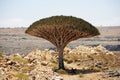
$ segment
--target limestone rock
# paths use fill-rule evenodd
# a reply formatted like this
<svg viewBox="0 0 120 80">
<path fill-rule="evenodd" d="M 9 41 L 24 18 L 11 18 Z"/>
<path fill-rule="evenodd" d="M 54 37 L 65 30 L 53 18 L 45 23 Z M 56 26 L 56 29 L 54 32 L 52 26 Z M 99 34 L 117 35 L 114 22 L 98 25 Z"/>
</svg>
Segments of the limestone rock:
<svg viewBox="0 0 120 80">
<path fill-rule="evenodd" d="M 42 53 L 41 50 L 35 49 L 37 50 L 35 50 L 31 52 L 26 56 L 24 57 L 27 59 L 32 60 L 40 58 Z"/>
<path fill-rule="evenodd" d="M 52 65 L 57 65 L 56 63 L 53 63 L 50 61 L 53 57 L 53 59 L 57 59 L 58 55 L 58 52 L 54 51 L 55 50 L 50 50 L 46 49 L 42 51 L 37 49 L 29 53 L 25 56 L 21 56 L 20 54 L 13 54 L 9 56 L 5 56 L 0 57 L 0 80 L 17 80 L 18 78 L 17 74 L 20 73 L 23 75 L 22 77 L 27 78 L 29 79 L 27 80 L 63 80 L 63 77 L 60 76 L 59 73 L 53 72 L 52 70 L 53 66 Z M 83 66 L 84 69 L 90 69 L 88 68 L 94 65 L 95 67 L 99 68 L 104 67 L 102 68 L 107 67 L 103 65 L 103 62 L 105 61 L 104 65 L 105 64 L 106 66 L 109 62 L 110 65 L 114 60 L 115 65 L 117 63 L 115 62 L 120 60 L 116 59 L 115 60 L 116 56 L 112 56 L 115 54 L 105 49 L 103 46 L 100 45 L 96 47 L 86 46 L 79 46 L 73 49 L 71 49 L 67 47 L 65 48 L 64 53 L 66 57 L 66 58 L 76 59 L 73 62 L 73 64 L 81 64 L 78 66 L 76 65 L 76 68 L 79 68 L 79 66 Z M 75 67 L 70 64 L 64 63 L 66 64 L 64 65 L 70 65 L 71 68 Z M 103 57 L 99 57 L 100 55 L 98 54 L 102 54 L 102 56 Z M 102 61 L 103 58 L 104 56 L 105 60 Z M 118 73 L 116 73 L 113 75 L 118 75 Z M 20 78 L 22 76 L 20 74 L 19 76 Z M 98 56 L 98 59 L 96 58 Z M 67 56 L 70 55 L 72 56 Z M 107 60 L 106 59 L 106 58 L 107 56 Z M 94 55 L 95 57 L 93 57 Z M 108 60 L 110 61 L 106 61 Z M 49 64 L 53 64 L 51 65 Z M 85 57 L 86 56 L 88 57 Z M 120 62 L 117 62 L 118 63 Z"/>
<path fill-rule="evenodd" d="M 41 65 L 46 66 L 48 65 L 48 62 L 47 61 L 43 61 L 42 60 Z"/>
<path fill-rule="evenodd" d="M 3 69 L 1 67 L 0 69 L 0 75 L 1 77 L 4 73 Z"/>
<path fill-rule="evenodd" d="M 109 54 L 113 55 L 115 54 L 105 49 L 103 46 L 100 45 L 96 47 L 86 46 L 79 46 L 71 50 L 69 53 L 79 54 L 83 56 L 94 54 L 98 54 L 96 55 L 103 54 Z"/>
<path fill-rule="evenodd" d="M 63 80 L 63 77 L 56 75 L 58 76 L 54 76 L 53 75 L 52 80 Z"/>
</svg>

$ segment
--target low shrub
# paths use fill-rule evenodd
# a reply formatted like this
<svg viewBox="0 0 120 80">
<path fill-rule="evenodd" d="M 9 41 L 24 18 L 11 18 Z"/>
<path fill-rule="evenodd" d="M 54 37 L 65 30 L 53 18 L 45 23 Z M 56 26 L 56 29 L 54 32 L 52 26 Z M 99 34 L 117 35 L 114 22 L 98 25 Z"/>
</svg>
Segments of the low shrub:
<svg viewBox="0 0 120 80">
<path fill-rule="evenodd" d="M 57 73 L 63 74 L 67 74 L 67 71 L 62 69 L 59 69 L 58 71 L 57 69 Z"/>
<path fill-rule="evenodd" d="M 29 63 L 27 59 L 17 56 L 16 55 L 13 59 L 13 60 L 23 64 L 28 64 Z"/>
<path fill-rule="evenodd" d="M 120 41 L 120 38 L 117 40 Z"/>
<path fill-rule="evenodd" d="M 2 53 L 4 52 L 0 51 L 0 57 L 4 54 Z"/>
<path fill-rule="evenodd" d="M 52 63 L 58 64 L 56 63 L 58 63 L 56 59 L 51 58 L 50 61 Z"/>
<path fill-rule="evenodd" d="M 26 73 L 24 73 L 21 72 L 16 75 L 16 76 L 18 79 L 19 80 L 28 80 L 28 76 L 29 77 Z"/>
<path fill-rule="evenodd" d="M 52 70 L 55 71 L 56 71 L 57 68 L 58 70 L 58 64 L 54 64 L 53 62 L 52 66 Z"/>
<path fill-rule="evenodd" d="M 81 72 L 79 75 L 80 78 L 83 78 L 84 76 Z"/>
<path fill-rule="evenodd" d="M 66 62 L 69 64 L 73 62 L 73 60 L 71 59 L 66 59 Z"/>
</svg>

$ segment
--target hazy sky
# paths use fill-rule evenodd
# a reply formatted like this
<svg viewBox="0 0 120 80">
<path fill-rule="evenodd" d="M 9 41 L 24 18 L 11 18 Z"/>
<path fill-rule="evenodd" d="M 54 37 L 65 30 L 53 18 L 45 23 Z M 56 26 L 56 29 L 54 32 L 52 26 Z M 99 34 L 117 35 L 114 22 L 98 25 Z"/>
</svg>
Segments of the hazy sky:
<svg viewBox="0 0 120 80">
<path fill-rule="evenodd" d="M 120 26 L 120 0 L 0 0 L 0 27 L 27 27 L 35 21 L 40 19 L 43 18 L 55 15 L 65 15 L 69 16 L 70 15 L 78 17 L 83 19 L 89 22 L 95 26 L 115 26 Z"/>
</svg>

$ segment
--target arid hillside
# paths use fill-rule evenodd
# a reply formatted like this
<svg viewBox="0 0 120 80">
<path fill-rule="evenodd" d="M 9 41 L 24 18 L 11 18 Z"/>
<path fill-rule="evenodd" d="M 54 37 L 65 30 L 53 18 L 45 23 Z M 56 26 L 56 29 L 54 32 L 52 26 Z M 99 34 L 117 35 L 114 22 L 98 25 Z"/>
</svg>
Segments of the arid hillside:
<svg viewBox="0 0 120 80">
<path fill-rule="evenodd" d="M 113 26 L 111 27 L 108 26 L 104 27 L 97 27 L 99 30 L 101 34 L 101 36 L 116 36 L 120 35 L 120 26 Z M 0 28 L 0 34 L 24 34 L 25 30 L 27 29 L 25 28 Z"/>
<path fill-rule="evenodd" d="M 32 51 L 33 50 L 38 49 L 42 50 L 47 49 L 55 49 L 55 47 L 49 42 L 41 38 L 37 38 L 32 36 L 30 36 L 24 33 L 26 29 L 27 28 L 0 28 L 0 51 L 4 52 L 6 54 L 20 53 L 21 54 L 27 54 L 27 53 Z M 98 27 L 98 28 L 100 32 L 102 34 L 93 38 L 79 39 L 75 41 L 74 41 L 69 44 L 68 45 L 69 48 L 73 48 L 78 46 L 81 45 L 87 45 L 96 46 L 101 45 L 108 49 L 109 50 L 114 51 L 118 51 L 116 52 L 120 51 L 120 26 L 116 27 Z"/>
</svg>

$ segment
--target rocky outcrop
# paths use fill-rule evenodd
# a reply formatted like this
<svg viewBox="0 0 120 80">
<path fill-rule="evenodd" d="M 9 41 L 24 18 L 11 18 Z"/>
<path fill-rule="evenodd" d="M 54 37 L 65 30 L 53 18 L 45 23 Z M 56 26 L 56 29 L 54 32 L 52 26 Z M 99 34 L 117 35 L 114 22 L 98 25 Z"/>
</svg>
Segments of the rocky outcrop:
<svg viewBox="0 0 120 80">
<path fill-rule="evenodd" d="M 109 54 L 114 55 L 114 53 L 107 50 L 102 46 L 100 45 L 96 47 L 86 46 L 79 46 L 71 50 L 69 53 L 79 54 L 83 56 L 88 55 L 95 54 L 99 55 L 100 54 Z"/>
<path fill-rule="evenodd" d="M 26 55 L 14 54 L 9 56 L 5 56 L 5 55 L 0 56 L 0 80 L 63 80 L 64 78 L 60 75 L 52 70 L 54 65 L 55 67 L 57 63 L 57 52 L 53 50 L 50 50 L 46 49 L 42 51 L 37 49 L 33 51 Z M 64 51 L 65 56 L 67 56 L 65 60 L 65 64 L 69 66 L 71 64 L 73 64 L 70 66 L 77 64 L 76 68 L 81 66 L 78 65 L 83 64 L 87 64 L 86 67 L 93 66 L 94 63 L 94 67 L 101 68 L 104 66 L 102 60 L 104 56 L 105 60 L 112 60 L 112 62 L 110 61 L 106 61 L 105 64 L 104 62 L 105 66 L 110 63 L 110 64 L 113 63 L 113 62 L 116 63 L 116 61 L 120 61 L 117 59 L 113 59 L 116 58 L 114 53 L 110 52 L 100 45 L 96 47 L 86 46 L 79 46 L 73 49 L 68 48 L 66 47 Z M 67 60 L 68 58 L 70 62 L 72 60 L 73 60 L 72 62 L 68 64 L 67 63 L 66 61 L 69 61 Z M 101 56 L 100 53 L 101 55 L 102 53 L 102 57 L 100 57 L 100 60 L 99 59 L 98 61 L 99 57 L 95 55 L 99 55 Z M 92 57 L 93 59 L 91 60 L 91 56 L 93 56 L 94 53 L 95 57 Z M 82 58 L 85 57 L 82 61 L 81 57 Z M 115 73 L 114 75 L 119 75 Z M 109 57 L 107 56 L 105 55 L 109 55 Z M 56 61 L 54 60 L 55 58 L 56 60 Z M 70 56 L 68 55 L 71 55 L 71 57 Z M 77 56 L 72 56 L 75 55 Z M 88 56 L 89 54 L 89 58 Z M 71 58 L 71 60 L 69 59 Z M 97 57 L 98 59 L 96 59 Z"/>
</svg>

